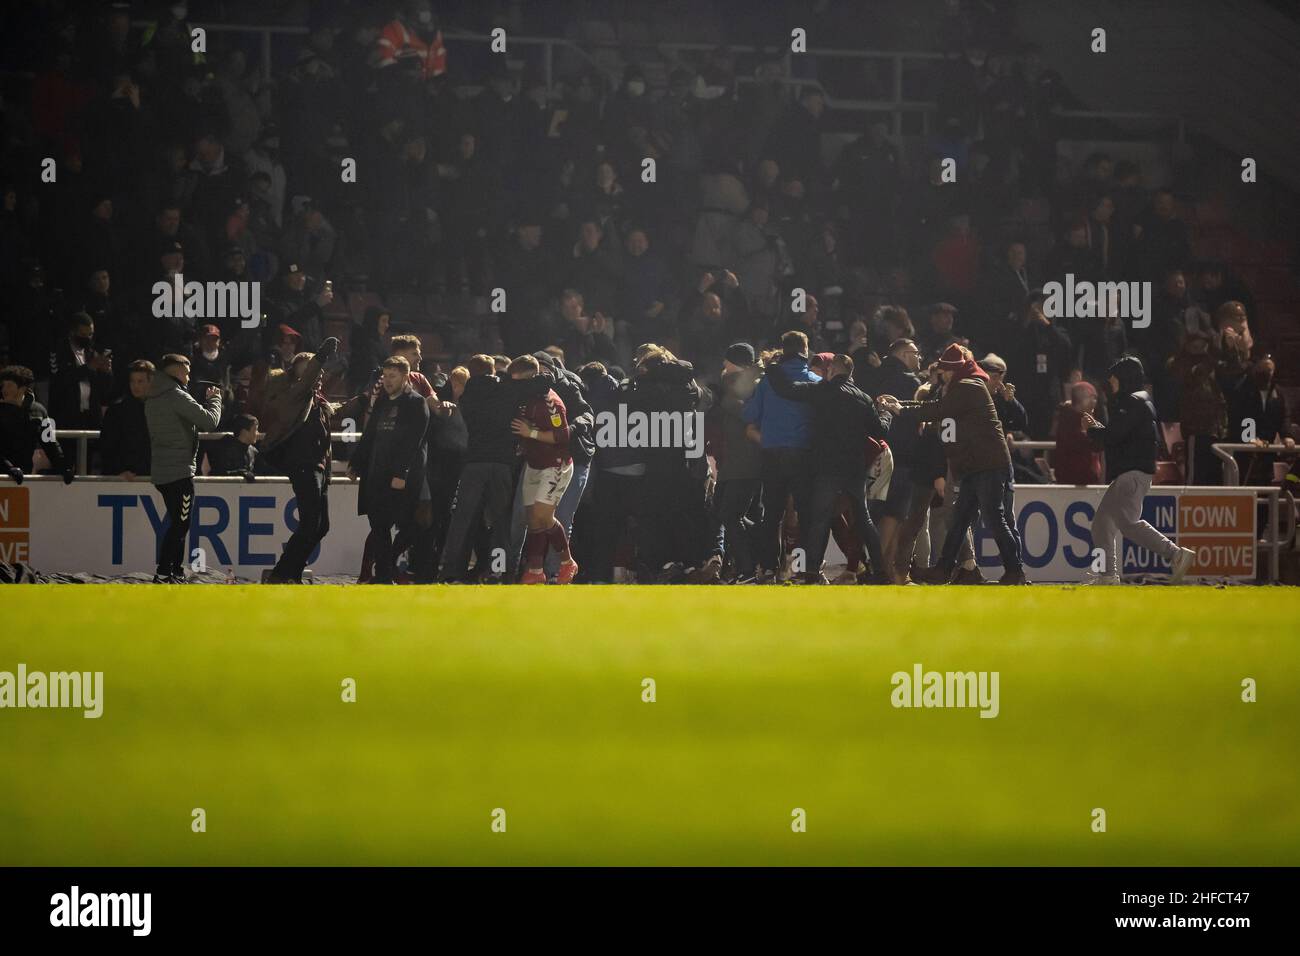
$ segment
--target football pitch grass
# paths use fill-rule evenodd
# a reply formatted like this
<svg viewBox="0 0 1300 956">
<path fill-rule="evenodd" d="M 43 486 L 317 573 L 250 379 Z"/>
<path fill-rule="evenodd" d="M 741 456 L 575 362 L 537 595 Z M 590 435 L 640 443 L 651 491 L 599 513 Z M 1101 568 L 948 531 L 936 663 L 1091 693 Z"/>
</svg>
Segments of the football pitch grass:
<svg viewBox="0 0 1300 956">
<path fill-rule="evenodd" d="M 147 587 L 20 586 L 0 591 L 0 671 L 103 671 L 103 716 L 87 720 L 79 710 L 0 709 L 0 865 L 254 864 L 1153 865 L 1300 864 L 1300 592 L 1279 588 L 447 587 Z M 892 674 L 923 670 L 999 672 L 999 714 L 988 720 L 975 708 L 894 708 Z M 1257 702 L 1242 702 L 1244 679 L 1256 681 Z M 192 831 L 193 809 L 203 808 L 207 832 Z M 806 833 L 791 830 L 796 807 L 806 813 Z M 344 679 L 355 680 L 356 702 L 343 702 Z M 643 701 L 645 678 L 654 679 L 655 702 Z M 1105 810 L 1105 832 L 1093 832 L 1096 809 Z M 505 833 L 492 830 L 496 809 L 504 810 Z"/>
</svg>

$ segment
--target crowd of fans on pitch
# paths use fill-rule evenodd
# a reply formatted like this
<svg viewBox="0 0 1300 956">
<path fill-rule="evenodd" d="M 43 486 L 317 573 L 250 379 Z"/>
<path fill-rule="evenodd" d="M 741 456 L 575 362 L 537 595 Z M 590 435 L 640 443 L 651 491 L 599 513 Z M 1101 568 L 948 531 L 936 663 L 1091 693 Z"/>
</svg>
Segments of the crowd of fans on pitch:
<svg viewBox="0 0 1300 956">
<path fill-rule="evenodd" d="M 477 512 L 447 541 L 464 466 L 516 461 L 509 410 L 483 407 L 501 399 L 466 383 L 505 375 L 512 356 L 535 354 L 567 407 L 576 475 L 556 516 L 571 524 L 581 580 L 613 581 L 616 567 L 633 568 L 642 580 L 770 576 L 782 569 L 782 538 L 829 526 L 856 573 L 866 560 L 843 496 L 796 513 L 819 469 L 811 406 L 763 387 L 766 357 L 776 356 L 792 380 L 845 377 L 868 395 L 912 400 L 941 388 L 937 361 L 955 344 L 979 359 L 1006 436 L 1058 442 L 1048 459 L 1058 483 L 1100 483 L 1104 467 L 1082 424 L 1087 414 L 1106 421 L 1106 372 L 1124 354 L 1139 357 L 1162 421 L 1181 425 L 1189 484 L 1222 480 L 1211 443 L 1239 438 L 1248 420 L 1260 442 L 1294 439 L 1267 342 L 1256 341 L 1252 293 L 1225 262 L 1193 262 L 1179 195 L 1144 185 L 1142 168 L 1099 154 L 1061 178 L 1052 111 L 1070 96 L 1038 54 L 1013 47 L 996 4 L 941 3 L 929 28 L 948 56 L 934 65 L 933 141 L 906 163 L 882 123 L 869 125 L 828 160 L 821 149 L 827 102 L 814 86 L 791 96 L 774 59 L 737 87 L 737 56 L 722 47 L 680 62 L 659 91 L 631 64 L 616 85 L 592 71 L 563 75 L 549 95 L 541 74 L 462 70 L 427 1 L 392 5 L 321 4 L 294 64 L 266 80 L 241 48 L 210 32 L 206 55 L 192 52 L 186 3 L 56 14 L 57 4 L 28 10 L 30 90 L 3 101 L 0 226 L 1 465 L 12 473 L 72 473 L 73 443 L 49 442 L 39 423 L 102 431 L 91 447 L 91 470 L 133 478 L 151 471 L 143 404 L 163 354 L 188 356 L 195 395 L 212 382 L 224 391 L 220 428 L 236 436 L 204 447 L 200 462 L 209 474 L 282 474 L 289 465 L 256 451 L 267 383 L 301 370 L 326 338 L 335 296 L 361 285 L 370 292 L 485 297 L 504 289 L 505 312 L 485 312 L 476 348 L 426 363 L 419 338 L 371 306 L 324 368 L 334 429 L 350 418 L 363 430 L 384 358 L 403 354 L 430 409 L 424 487 L 401 520 L 417 580 L 485 575 L 508 503 L 490 482 L 468 497 Z M 881 410 L 879 427 L 894 467 L 887 496 L 871 503 L 889 577 L 927 561 L 926 527 L 952 503 L 952 476 L 929 426 Z M 589 429 L 599 411 L 625 405 L 706 414 L 709 456 L 597 446 Z M 1049 318 L 1041 287 L 1070 273 L 1077 280 L 1152 282 L 1152 323 L 1138 330 L 1125 318 Z M 235 317 L 157 317 L 154 284 L 180 275 L 188 281 L 260 281 L 264 317 L 250 330 Z M 1007 225 L 1027 200 L 1050 208 L 1052 242 L 1044 246 Z M 1031 452 L 1013 455 L 1018 482 L 1048 481 Z M 1243 456 L 1243 482 L 1270 482 L 1272 459 Z M 339 174 L 347 158 L 356 160 L 355 183 Z M 956 160 L 956 182 L 945 181 L 943 158 Z"/>
</svg>

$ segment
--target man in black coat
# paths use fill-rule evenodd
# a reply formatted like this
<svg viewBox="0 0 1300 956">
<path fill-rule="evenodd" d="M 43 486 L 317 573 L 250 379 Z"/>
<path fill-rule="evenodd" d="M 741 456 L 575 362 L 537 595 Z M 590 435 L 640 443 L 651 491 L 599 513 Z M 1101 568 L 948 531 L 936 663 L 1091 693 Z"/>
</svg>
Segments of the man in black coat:
<svg viewBox="0 0 1300 956">
<path fill-rule="evenodd" d="M 773 390 L 779 397 L 811 403 L 814 412 L 812 458 L 814 473 L 809 520 L 800 528 L 807 560 L 805 579 L 808 583 L 822 583 L 821 567 L 836 499 L 843 492 L 850 500 L 855 531 L 866 548 L 872 567 L 870 583 L 887 584 L 892 582 L 882 554 L 880 538 L 867 510 L 865 502 L 867 472 L 866 450 L 867 438 L 885 439 L 886 432 L 872 400 L 852 383 L 853 361 L 848 355 L 836 354 L 831 364 L 830 377 L 818 382 L 793 382 L 786 376 L 778 364 L 769 365 L 767 374 Z"/>
<path fill-rule="evenodd" d="M 427 402 L 408 385 L 409 363 L 402 356 L 392 356 L 382 364 L 381 378 L 383 393 L 372 410 L 348 474 L 361 479 L 357 513 L 368 516 L 373 535 L 375 558 L 374 576 L 370 583 L 394 584 L 393 528 L 409 526 L 418 505 L 425 467 L 425 439 L 429 415 Z"/>
</svg>

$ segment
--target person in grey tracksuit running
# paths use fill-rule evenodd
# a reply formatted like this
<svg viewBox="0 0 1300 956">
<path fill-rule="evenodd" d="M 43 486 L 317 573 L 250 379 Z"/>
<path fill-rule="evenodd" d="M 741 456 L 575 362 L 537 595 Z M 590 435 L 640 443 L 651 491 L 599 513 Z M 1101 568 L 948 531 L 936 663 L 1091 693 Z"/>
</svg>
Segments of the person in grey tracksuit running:
<svg viewBox="0 0 1300 956">
<path fill-rule="evenodd" d="M 202 405 L 187 391 L 190 377 L 190 360 L 184 356 L 172 354 L 163 357 L 160 370 L 153 380 L 145 405 L 145 414 L 151 445 L 151 480 L 163 497 L 169 522 L 160 549 L 154 583 L 184 583 L 186 545 L 191 519 L 200 431 L 211 431 L 217 429 L 221 415 L 221 394 L 218 388 L 208 387 Z"/>
<path fill-rule="evenodd" d="M 1122 565 L 1119 548 L 1121 536 L 1170 561 L 1172 583 L 1179 583 L 1192 565 L 1195 554 L 1191 549 L 1181 548 L 1141 517 L 1143 501 L 1151 486 L 1154 474 L 1158 439 L 1156 413 L 1149 396 L 1144 390 L 1145 374 L 1140 359 L 1126 355 L 1108 369 L 1110 391 L 1115 395 L 1109 426 L 1103 426 L 1090 415 L 1083 415 L 1090 441 L 1105 450 L 1108 486 L 1094 516 L 1092 530 L 1094 548 L 1102 548 L 1104 565 L 1091 584 L 1119 584 Z"/>
</svg>

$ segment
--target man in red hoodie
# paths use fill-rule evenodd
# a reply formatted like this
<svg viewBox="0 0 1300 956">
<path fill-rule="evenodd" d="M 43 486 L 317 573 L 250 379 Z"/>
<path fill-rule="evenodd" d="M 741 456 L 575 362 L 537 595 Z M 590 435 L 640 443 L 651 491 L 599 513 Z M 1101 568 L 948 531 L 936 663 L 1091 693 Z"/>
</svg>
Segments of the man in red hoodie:
<svg viewBox="0 0 1300 956">
<path fill-rule="evenodd" d="M 544 565 L 548 547 L 554 548 L 561 558 L 556 583 L 569 584 L 579 568 L 572 557 L 566 532 L 554 514 L 573 476 L 573 463 L 569 448 L 569 429 L 565 405 L 554 391 L 548 389 L 544 394 L 532 398 L 522 407 L 520 416 L 511 421 L 511 430 L 519 439 L 526 462 L 521 479 L 524 505 L 527 511 L 528 528 L 525 546 L 525 570 L 519 582 L 525 584 L 546 583 Z M 524 355 L 514 360 L 507 369 L 513 380 L 533 379 L 539 373 L 539 362 L 533 355 Z"/>
</svg>

